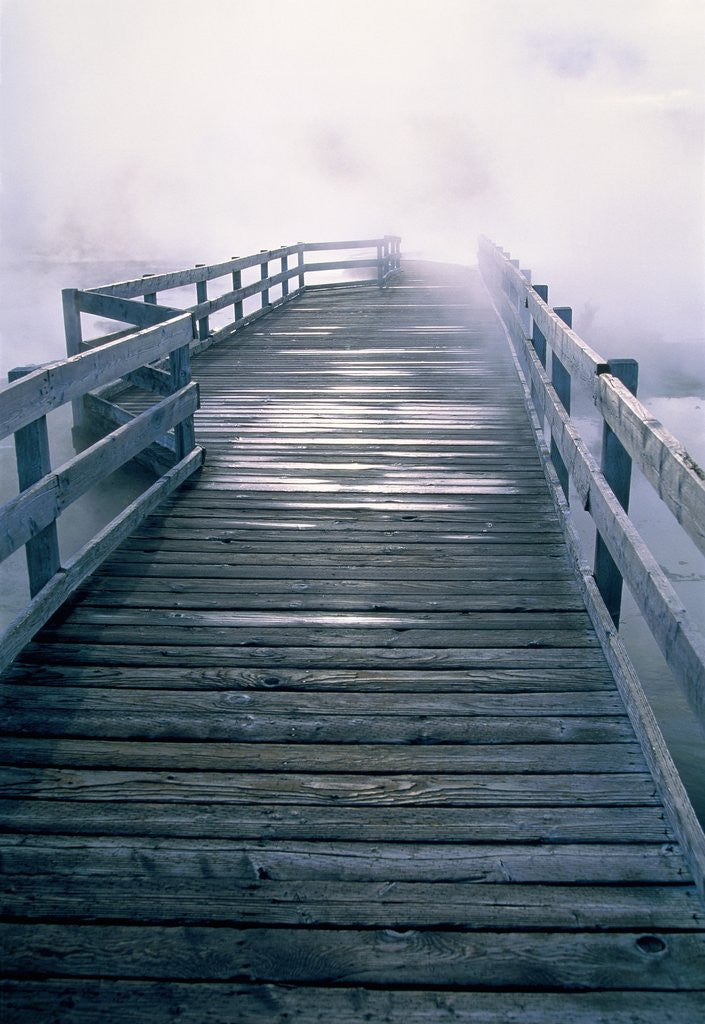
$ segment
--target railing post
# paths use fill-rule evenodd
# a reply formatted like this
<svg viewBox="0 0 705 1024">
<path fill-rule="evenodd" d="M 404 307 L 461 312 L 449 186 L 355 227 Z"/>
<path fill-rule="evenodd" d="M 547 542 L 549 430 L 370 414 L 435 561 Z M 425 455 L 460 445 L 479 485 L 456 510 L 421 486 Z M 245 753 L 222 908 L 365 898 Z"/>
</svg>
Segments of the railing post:
<svg viewBox="0 0 705 1024">
<path fill-rule="evenodd" d="M 63 289 L 62 294 L 62 300 L 67 356 L 71 357 L 80 354 L 82 350 L 82 329 L 80 308 L 77 289 Z M 72 400 L 73 423 L 75 428 L 85 428 L 88 417 L 84 397 Z"/>
<path fill-rule="evenodd" d="M 260 281 L 266 281 L 269 275 L 268 264 L 268 260 L 265 260 L 260 263 Z M 264 310 L 269 304 L 269 288 L 263 288 L 261 295 L 261 306 Z M 269 250 L 261 250 L 262 253 L 269 253 Z"/>
<path fill-rule="evenodd" d="M 523 332 L 525 338 L 529 338 L 531 334 L 531 317 L 528 308 L 528 301 L 525 294 L 520 294 L 519 301 L 519 308 L 518 312 Z M 530 269 L 524 269 L 521 272 L 526 281 L 529 288 L 531 287 L 531 278 L 532 274 Z"/>
<path fill-rule="evenodd" d="M 233 291 L 241 290 L 242 284 L 242 276 L 240 269 L 233 271 L 232 278 Z M 243 318 L 243 302 L 241 299 L 234 302 L 234 320 L 236 322 Z M 234 256 L 230 259 L 237 259 L 240 257 Z"/>
<path fill-rule="evenodd" d="M 601 469 L 609 485 L 623 509 L 628 513 L 629 503 L 632 459 L 606 422 L 603 422 Z M 622 577 L 599 532 L 597 532 L 595 540 L 594 575 L 597 586 L 614 623 L 618 628 L 620 618 L 622 590 Z M 636 395 L 638 382 L 638 361 L 631 359 L 608 360 L 609 373 L 620 380 L 632 394 Z"/>
<path fill-rule="evenodd" d="M 25 490 L 51 472 L 51 467 L 46 416 L 41 416 L 15 433 L 14 438 L 20 492 Z M 26 543 L 25 548 L 30 594 L 32 598 L 47 584 L 60 568 L 60 561 L 56 521 L 54 520 Z M 15 368 L 8 373 L 8 381 L 12 383 L 36 369 L 35 365 Z"/>
<path fill-rule="evenodd" d="M 544 369 L 546 368 L 546 341 L 545 337 L 534 321 L 532 332 L 532 344 Z M 548 301 L 548 285 L 532 285 L 533 289 L 546 304 Z"/>
<path fill-rule="evenodd" d="M 190 366 L 190 346 L 187 344 L 169 353 L 169 361 L 171 377 L 172 393 L 187 385 L 191 381 Z M 177 461 L 181 461 L 195 446 L 195 432 L 193 416 L 189 416 L 174 427 L 175 445 Z"/>
<path fill-rule="evenodd" d="M 196 281 L 196 287 L 197 303 L 200 304 L 207 301 L 208 297 L 207 292 L 207 280 Z M 209 316 L 198 318 L 198 340 L 204 340 L 208 337 L 209 331 Z M 194 268 L 198 269 L 207 266 L 204 264 L 196 264 Z"/>
<path fill-rule="evenodd" d="M 288 271 L 288 254 L 283 254 L 281 257 L 281 273 L 284 274 Z M 289 291 L 289 284 L 288 277 L 282 281 L 282 298 L 288 297 Z"/>
<path fill-rule="evenodd" d="M 157 292 L 152 292 L 150 293 L 144 293 L 144 303 L 157 304 Z M 154 276 L 154 273 L 142 274 L 143 279 L 147 279 Z"/>
<path fill-rule="evenodd" d="M 304 243 L 298 243 L 298 248 L 297 265 L 299 269 L 298 279 L 299 285 L 299 289 L 303 290 L 305 286 L 304 256 Z"/>
<path fill-rule="evenodd" d="M 379 240 L 376 247 L 377 253 L 378 283 L 380 288 L 382 288 L 384 284 L 384 272 L 383 249 L 383 244 L 381 240 Z"/>
<path fill-rule="evenodd" d="M 571 396 L 571 380 L 570 375 L 553 351 L 551 357 L 551 380 L 558 397 L 567 413 L 570 414 Z M 567 501 L 569 501 L 569 477 L 567 469 L 556 444 L 552 436 L 551 441 L 551 457 Z M 572 309 L 568 307 L 555 307 L 554 311 L 568 327 L 572 327 Z"/>
</svg>

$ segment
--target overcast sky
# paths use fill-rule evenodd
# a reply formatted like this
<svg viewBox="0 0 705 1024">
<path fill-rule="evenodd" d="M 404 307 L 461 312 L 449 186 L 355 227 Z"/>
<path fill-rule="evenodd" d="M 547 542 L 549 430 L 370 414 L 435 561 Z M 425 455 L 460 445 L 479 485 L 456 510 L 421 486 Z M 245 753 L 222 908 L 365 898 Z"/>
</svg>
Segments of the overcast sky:
<svg viewBox="0 0 705 1024">
<path fill-rule="evenodd" d="M 696 0 L 358 0 L 4 0 L 1 6 L 2 222 L 5 257 L 35 254 L 63 259 L 135 256 L 178 266 L 304 239 L 399 232 L 405 248 L 452 260 L 473 261 L 478 233 L 486 233 L 553 283 L 555 301 L 581 300 L 584 322 L 620 307 L 632 325 L 652 320 L 661 331 L 675 319 L 682 337 L 702 338 L 705 266 L 704 128 L 705 2 Z"/>
</svg>

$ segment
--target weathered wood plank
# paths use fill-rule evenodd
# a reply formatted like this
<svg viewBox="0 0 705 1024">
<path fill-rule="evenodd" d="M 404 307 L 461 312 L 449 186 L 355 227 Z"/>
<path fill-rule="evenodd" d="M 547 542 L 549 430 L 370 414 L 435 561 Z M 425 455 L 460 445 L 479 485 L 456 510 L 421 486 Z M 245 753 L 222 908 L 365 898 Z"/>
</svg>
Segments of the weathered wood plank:
<svg viewBox="0 0 705 1024">
<path fill-rule="evenodd" d="M 6 950 L 5 969 L 8 973 L 59 976 L 87 976 L 222 980 L 243 977 L 264 981 L 389 985 L 394 984 L 549 988 L 555 990 L 581 988 L 683 990 L 701 989 L 705 958 L 705 935 L 668 933 L 652 942 L 635 933 L 573 933 L 569 942 L 562 933 L 466 933 L 447 931 L 342 931 L 209 927 L 77 926 L 48 924 L 0 924 L 0 938 Z"/>
<path fill-rule="evenodd" d="M 386 881 L 381 883 L 325 882 L 224 884 L 224 879 L 190 878 L 185 886 L 183 879 L 91 877 L 60 877 L 48 875 L 3 878 L 0 912 L 5 920 L 59 919 L 85 922 L 125 921 L 156 924 L 287 926 L 330 926 L 350 928 L 384 927 L 397 929 L 460 928 L 468 932 L 501 929 L 611 930 L 622 928 L 652 931 L 675 928 L 702 933 L 705 911 L 694 886 L 593 886 L 528 886 L 505 883 L 497 885 L 436 882 L 431 884 Z"/>
<path fill-rule="evenodd" d="M 17 798 L 137 801 L 153 800 L 216 803 L 325 805 L 382 806 L 544 806 L 648 805 L 657 803 L 653 781 L 648 773 L 608 774 L 521 774 L 521 782 L 512 774 L 464 775 L 392 775 L 308 774 L 301 772 L 260 773 L 131 771 L 108 769 L 87 770 L 1 766 L 0 771 L 0 794 L 4 799 Z"/>
<path fill-rule="evenodd" d="M 500 630 L 464 629 L 418 629 L 413 626 L 375 629 L 278 627 L 254 625 L 250 628 L 231 626 L 206 626 L 187 621 L 200 615 L 217 617 L 220 613 L 153 612 L 141 616 L 117 615 L 118 623 L 112 623 L 110 614 L 96 613 L 92 622 L 75 623 L 70 618 L 55 629 L 50 625 L 43 629 L 40 639 L 49 642 L 128 644 L 153 643 L 159 632 L 159 642 L 168 645 L 183 643 L 191 647 L 203 645 L 207 646 L 293 648 L 334 648 L 340 658 L 341 649 L 374 647 L 380 649 L 446 649 L 449 643 L 458 649 L 487 648 L 494 644 L 503 647 L 598 649 L 598 642 L 590 629 L 509 629 Z M 185 620 L 182 625 L 175 622 L 181 615 Z M 120 621 L 126 618 L 132 619 L 124 625 Z"/>
<path fill-rule="evenodd" d="M 183 1024 L 236 1020 L 242 1024 L 260 1024 L 264 1019 L 281 1024 L 290 1021 L 335 1021 L 339 1024 L 359 1024 L 360 1020 L 383 1021 L 393 1024 L 437 1024 L 451 1021 L 457 1024 L 583 1024 L 703 1024 L 705 1016 L 700 993 L 643 991 L 609 992 L 601 991 L 564 993 L 459 991 L 355 987 L 302 987 L 222 983 L 199 984 L 75 979 L 47 979 L 40 982 L 28 980 L 0 980 L 0 992 L 11 1020 L 26 1020 L 36 1024 L 92 1024 L 109 1018 L 118 1005 L 123 1024 L 142 1024 L 147 1018 L 155 1024 L 166 1024 L 178 1018 Z"/>
<path fill-rule="evenodd" d="M 156 291 L 168 291 L 220 277 L 258 265 L 262 259 L 259 253 L 243 257 L 239 257 L 217 264 L 201 265 L 192 269 L 151 275 L 148 279 L 142 278 L 100 286 L 92 290 L 104 295 L 111 295 L 127 298 L 132 298 Z M 275 258 L 298 251 L 298 246 L 292 245 L 269 251 L 270 258 Z"/>
<path fill-rule="evenodd" d="M 343 659 L 334 648 L 316 647 L 232 647 L 171 645 L 159 643 L 159 662 L 161 666 L 213 668 L 255 668 L 259 665 L 273 671 L 283 668 L 372 669 L 394 669 L 400 665 L 399 648 L 347 648 Z M 525 646 L 506 649 L 499 647 L 475 648 L 405 648 L 405 663 L 424 670 L 439 670 L 524 667 L 531 671 L 540 671 L 545 668 L 582 668 L 586 671 L 601 670 L 604 664 L 600 654 L 590 648 L 535 648 Z M 146 644 L 34 643 L 25 649 L 23 656 L 25 663 L 61 662 L 66 665 L 133 665 L 150 667 L 154 664 L 154 636 Z"/>
<path fill-rule="evenodd" d="M 126 804 L 117 801 L 27 800 L 0 800 L 0 816 L 13 831 L 34 834 L 64 834 L 69 821 L 74 836 L 170 837 L 252 840 L 301 840 L 360 841 L 404 843 L 511 843 L 534 844 L 574 842 L 635 844 L 672 842 L 675 837 L 662 808 L 656 804 L 631 806 L 522 806 L 484 807 L 411 807 L 268 805 L 142 801 Z"/>
<path fill-rule="evenodd" d="M 75 294 L 81 312 L 133 324 L 140 328 L 150 327 L 171 319 L 181 314 L 181 310 L 153 303 L 138 302 L 101 293 L 97 291 L 84 291 L 78 290 Z"/>
<path fill-rule="evenodd" d="M 390 717 L 459 718 L 503 717 L 524 719 L 563 716 L 576 718 L 620 716 L 626 714 L 620 695 L 613 691 L 504 693 L 431 693 L 383 692 L 379 693 L 342 691 L 334 694 L 322 692 L 288 692 L 275 685 L 260 690 L 210 691 L 204 690 L 114 691 L 108 688 L 56 688 L 6 685 L 2 692 L 3 715 L 11 715 L 15 712 L 47 714 L 54 710 L 72 714 L 104 713 L 153 715 L 158 721 L 160 714 L 181 713 L 184 718 L 211 715 L 215 721 L 222 716 L 243 714 L 292 715 L 354 715 L 372 717 L 383 715 Z"/>
<path fill-rule="evenodd" d="M 91 666 L 87 665 L 26 664 L 19 658 L 6 675 L 6 681 L 12 685 L 90 687 L 129 689 L 236 690 L 350 691 L 383 693 L 401 691 L 408 693 L 482 692 L 493 693 L 611 690 L 615 684 L 606 666 L 546 668 L 529 674 L 522 668 L 417 671 L 413 669 L 364 670 L 346 669 L 312 670 L 289 668 L 274 673 L 265 669 L 229 668 L 142 667 L 138 669 L 116 665 Z"/>
<path fill-rule="evenodd" d="M 120 740 L 10 738 L 0 736 L 0 762 L 7 765 L 202 771 L 226 770 L 230 771 L 307 772 L 313 764 L 320 773 L 344 770 L 348 773 L 401 773 L 405 774 L 491 772 L 564 773 L 625 773 L 646 770 L 643 756 L 638 743 L 542 744 L 446 744 L 408 748 L 398 744 L 351 744 L 221 743 L 152 741 L 148 744 Z"/>
<path fill-rule="evenodd" d="M 86 837 L 55 835 L 31 837 L 18 833 L 0 835 L 0 863 L 3 876 L 32 876 L 45 873 L 48 863 L 56 876 L 125 878 L 226 880 L 246 884 L 268 879 L 260 889 L 263 894 L 271 882 L 342 883 L 401 883 L 542 884 L 690 884 L 690 878 L 681 853 L 669 843 L 548 843 L 451 844 L 442 842 L 401 844 L 393 842 L 278 842 L 274 840 L 251 842 L 201 838 L 118 840 L 110 836 Z M 702 919 L 703 908 L 695 907 L 690 927 Z"/>
</svg>

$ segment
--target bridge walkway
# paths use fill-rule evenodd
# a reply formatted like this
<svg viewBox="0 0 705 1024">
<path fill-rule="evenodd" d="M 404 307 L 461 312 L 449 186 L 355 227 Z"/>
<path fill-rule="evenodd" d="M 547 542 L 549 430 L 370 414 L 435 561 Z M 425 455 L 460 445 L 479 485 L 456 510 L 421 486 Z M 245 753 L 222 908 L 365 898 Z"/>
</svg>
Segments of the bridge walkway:
<svg viewBox="0 0 705 1024">
<path fill-rule="evenodd" d="M 134 534 L 28 646 L 5 682 L 2 759 L 4 1000 L 10 1020 L 53 1021 L 143 1021 L 338 1021 L 608 1022 L 704 1020 L 705 954 L 702 906 L 580 597 L 530 427 L 511 353 L 479 278 L 457 268 L 416 263 L 390 288 L 311 290 L 197 358 L 193 370 L 203 393 L 196 434 L 207 449 L 206 467 Z"/>
</svg>

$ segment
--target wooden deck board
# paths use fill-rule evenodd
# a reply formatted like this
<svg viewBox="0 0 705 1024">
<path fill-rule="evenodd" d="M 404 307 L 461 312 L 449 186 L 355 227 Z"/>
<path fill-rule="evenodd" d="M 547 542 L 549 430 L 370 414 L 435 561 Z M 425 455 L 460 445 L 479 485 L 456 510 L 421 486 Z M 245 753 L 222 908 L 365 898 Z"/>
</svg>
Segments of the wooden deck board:
<svg viewBox="0 0 705 1024">
<path fill-rule="evenodd" d="M 193 365 L 203 397 L 196 430 L 207 451 L 206 467 L 145 522 L 31 643 L 4 680 L 0 765 L 3 978 L 0 995 L 12 1021 L 92 1023 L 119 1014 L 122 1020 L 407 1022 L 696 1022 L 705 1020 L 705 913 L 580 598 L 544 478 L 509 350 L 476 276 L 450 268 L 413 264 L 392 288 L 309 292 L 200 356 Z M 138 411 L 144 399 L 134 391 L 126 399 Z"/>
</svg>

